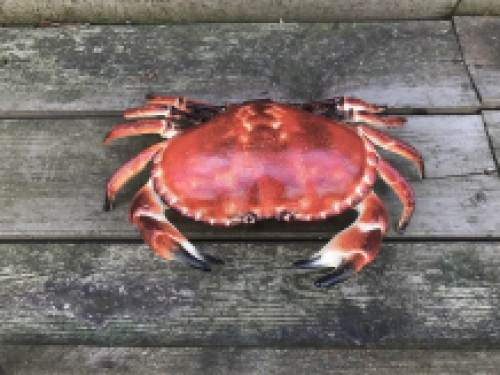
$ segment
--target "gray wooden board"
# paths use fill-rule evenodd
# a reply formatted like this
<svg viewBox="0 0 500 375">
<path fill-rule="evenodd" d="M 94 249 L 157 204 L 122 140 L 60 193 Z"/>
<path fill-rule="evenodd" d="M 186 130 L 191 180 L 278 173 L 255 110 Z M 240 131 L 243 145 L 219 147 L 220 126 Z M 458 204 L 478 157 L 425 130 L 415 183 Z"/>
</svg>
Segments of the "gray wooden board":
<svg viewBox="0 0 500 375">
<path fill-rule="evenodd" d="M 496 0 L 461 0 L 459 2 L 454 15 L 461 16 L 500 16 L 500 3 Z"/>
<path fill-rule="evenodd" d="M 56 120 L 0 120 L 0 154 L 3 162 L 0 166 L 1 183 L 0 206 L 0 236 L 4 239 L 32 237 L 41 238 L 94 238 L 137 239 L 139 233 L 127 221 L 128 205 L 134 194 L 147 179 L 147 170 L 127 185 L 117 197 L 115 210 L 103 212 L 105 185 L 114 170 L 159 138 L 155 136 L 130 137 L 113 141 L 108 147 L 102 146 L 102 139 L 112 125 L 121 119 L 106 119 Z M 500 222 L 492 219 L 500 209 L 500 182 L 495 176 L 483 176 L 484 169 L 495 167 L 480 115 L 465 116 L 412 116 L 404 128 L 390 130 L 391 134 L 412 144 L 423 153 L 428 178 L 420 180 L 413 164 L 399 156 L 385 151 L 380 152 L 391 164 L 395 165 L 410 182 L 417 194 L 417 208 L 406 237 L 452 236 L 456 237 L 465 236 L 480 237 L 498 235 Z M 275 221 L 264 221 L 252 226 L 240 226 L 232 228 L 216 228 L 184 218 L 171 211 L 169 216 L 174 224 L 190 238 L 329 238 L 355 216 L 346 215 L 323 222 L 280 223 Z M 380 181 L 374 188 L 387 205 L 392 222 L 399 220 L 401 205 L 395 193 Z M 391 232 L 390 236 L 400 238 Z"/>
<path fill-rule="evenodd" d="M 254 375 L 275 375 L 279 374 L 302 375 L 307 373 L 351 375 L 355 374 L 420 375 L 436 374 L 443 375 L 497 374 L 500 363 L 500 353 L 496 351 L 470 351 L 374 350 L 287 349 L 209 348 L 111 348 L 76 346 L 32 346 L 6 345 L 0 348 L 0 366 L 4 369 L 2 374 L 30 375 L 59 375 L 68 374 L 75 375 L 92 374 L 97 375 L 113 373 L 125 374 L 176 374 L 191 375 L 195 374 Z"/>
<path fill-rule="evenodd" d="M 483 106 L 488 107 L 496 107 L 500 105 L 500 89 L 498 83 L 500 79 L 500 18 L 496 17 L 455 17 L 454 19 L 464 57 L 472 78 L 477 89 Z"/>
<path fill-rule="evenodd" d="M 500 111 L 483 111 L 482 115 L 484 119 L 491 142 L 491 146 L 495 155 L 497 163 L 500 159 Z"/>
<path fill-rule="evenodd" d="M 0 24 L 34 24 L 41 19 L 63 22 L 120 23 L 129 22 L 143 24 L 154 23 L 177 22 L 276 22 L 282 19 L 286 22 L 322 22 L 335 20 L 404 19 L 442 18 L 451 14 L 458 0 L 435 0 L 431 2 L 422 0 L 289 0 L 285 2 L 279 2 L 268 0 L 255 0 L 250 3 L 243 0 L 214 0 L 180 1 L 157 0 L 153 2 L 145 0 L 128 1 L 112 0 L 88 0 L 81 2 L 66 0 L 25 0 L 19 3 L 3 0 L 1 4 Z"/>
<path fill-rule="evenodd" d="M 321 242 L 274 242 L 240 243 L 194 242 L 201 250 L 224 258 L 227 264 L 214 268 L 210 273 L 198 271 L 179 263 L 161 260 L 143 244 L 101 243 L 19 243 L 0 245 L 0 341 L 6 343 L 150 346 L 221 346 L 280 347 L 423 349 L 494 349 L 500 344 L 499 311 L 499 243 L 465 242 L 385 243 L 376 259 L 350 280 L 330 289 L 316 288 L 312 282 L 327 270 L 297 270 L 290 266 L 292 262 L 306 257 L 319 249 Z"/>
<path fill-rule="evenodd" d="M 0 99 L 2 113 L 17 111 L 82 110 L 122 110 L 128 106 L 142 104 L 145 94 L 153 92 L 187 96 L 213 103 L 237 102 L 257 98 L 297 102 L 339 95 L 355 95 L 369 101 L 390 106 L 434 109 L 451 108 L 461 111 L 477 108 L 479 104 L 464 65 L 452 25 L 450 21 L 408 21 L 410 22 L 303 24 L 205 24 L 148 26 L 95 26 L 79 28 L 50 28 L 46 29 L 6 28 L 0 31 Z M 150 79 L 144 78 L 150 73 L 154 76 Z"/>
</svg>

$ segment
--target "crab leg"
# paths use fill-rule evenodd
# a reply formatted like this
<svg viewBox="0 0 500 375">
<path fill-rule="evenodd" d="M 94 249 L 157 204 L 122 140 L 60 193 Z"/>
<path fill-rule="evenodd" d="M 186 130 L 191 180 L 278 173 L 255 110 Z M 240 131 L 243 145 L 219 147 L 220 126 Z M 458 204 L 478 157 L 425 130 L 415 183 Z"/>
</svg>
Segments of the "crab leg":
<svg viewBox="0 0 500 375">
<path fill-rule="evenodd" d="M 168 208 L 156 194 L 154 190 L 151 178 L 133 198 L 129 211 L 129 220 L 138 227 L 142 237 L 154 252 L 165 259 L 182 261 L 193 267 L 199 268 L 205 271 L 210 271 L 210 263 L 215 264 L 222 264 L 223 262 L 216 258 L 198 251 L 167 219 L 164 214 L 165 210 Z"/>
<path fill-rule="evenodd" d="M 343 111 L 355 110 L 356 111 L 364 111 L 372 113 L 378 113 L 383 112 L 386 108 L 386 106 L 378 106 L 365 102 L 360 99 L 353 97 L 340 96 L 308 103 L 302 105 L 304 109 L 335 109 Z"/>
<path fill-rule="evenodd" d="M 398 127 L 402 126 L 406 123 L 406 119 L 402 117 L 381 117 L 372 113 L 365 111 L 358 111 L 351 109 L 344 112 L 343 115 L 345 120 L 352 122 L 359 122 L 366 123 L 372 125 L 378 126 L 393 127 Z"/>
<path fill-rule="evenodd" d="M 387 162 L 380 157 L 377 166 L 377 171 L 384 181 L 396 192 L 404 207 L 402 216 L 396 228 L 399 233 L 402 233 L 406 228 L 415 208 L 415 194 L 412 188 L 401 174 Z"/>
<path fill-rule="evenodd" d="M 414 147 L 409 144 L 394 138 L 378 130 L 366 126 L 358 125 L 357 129 L 360 135 L 364 136 L 374 143 L 387 150 L 398 154 L 414 162 L 419 170 L 420 177 L 424 179 L 424 167 L 422 158 L 419 152 Z"/>
<path fill-rule="evenodd" d="M 315 285 L 325 287 L 340 283 L 356 273 L 367 264 L 371 262 L 377 254 L 381 245 L 383 236 L 388 230 L 388 217 L 387 212 L 383 204 L 375 193 L 371 192 L 356 208 L 359 212 L 359 216 L 355 222 L 336 236 L 318 252 L 312 256 L 310 260 L 303 260 L 294 263 L 294 266 L 301 268 L 330 267 L 336 268 L 333 272 L 322 277 L 316 280 Z"/>
<path fill-rule="evenodd" d="M 208 111 L 210 112 L 208 113 L 202 109 L 195 111 L 180 109 L 171 106 L 155 105 L 147 105 L 140 108 L 133 108 L 127 109 L 124 113 L 124 117 L 128 119 L 149 118 L 160 117 L 172 119 L 182 119 L 196 121 L 207 121 L 219 112 Z"/>
<path fill-rule="evenodd" d="M 133 119 L 142 118 L 157 117 L 172 118 L 173 113 L 174 109 L 172 106 L 160 105 L 148 105 L 138 108 L 130 108 L 125 110 L 124 115 L 125 119 Z M 178 118 L 183 116 L 177 116 Z"/>
<path fill-rule="evenodd" d="M 182 97 L 160 96 L 147 96 L 147 105 L 143 107 L 127 109 L 124 114 L 125 118 L 129 119 L 149 117 L 182 118 L 187 120 L 204 121 L 209 119 L 223 110 L 224 110 L 225 106 L 216 106 L 196 101 Z"/>
<path fill-rule="evenodd" d="M 362 122 L 378 126 L 398 127 L 404 125 L 407 119 L 400 117 L 390 117 L 384 118 L 375 114 L 383 112 L 386 108 L 385 106 L 377 106 L 363 101 L 357 98 L 341 96 L 309 103 L 302 105 L 302 108 L 308 110 L 322 109 L 333 110 L 333 112 L 327 112 L 323 114 L 326 116 L 340 116 L 347 121 L 356 122 Z"/>
<path fill-rule="evenodd" d="M 130 160 L 114 172 L 107 184 L 106 194 L 104 208 L 107 211 L 111 210 L 114 197 L 119 189 L 131 178 L 140 172 L 154 156 L 159 151 L 165 146 L 165 142 L 161 142 L 154 145 L 143 151 Z"/>
<path fill-rule="evenodd" d="M 140 120 L 134 122 L 115 125 L 108 133 L 104 139 L 104 144 L 107 145 L 111 140 L 122 137 L 145 134 L 158 134 L 164 138 L 170 138 L 180 133 L 181 132 L 177 125 L 166 119 L 160 119 L 156 120 L 152 119 Z"/>
<path fill-rule="evenodd" d="M 172 106 L 182 110 L 187 111 L 191 109 L 197 109 L 212 110 L 218 112 L 220 109 L 220 107 L 183 97 L 161 96 L 148 95 L 146 98 L 148 104 L 155 105 Z"/>
</svg>

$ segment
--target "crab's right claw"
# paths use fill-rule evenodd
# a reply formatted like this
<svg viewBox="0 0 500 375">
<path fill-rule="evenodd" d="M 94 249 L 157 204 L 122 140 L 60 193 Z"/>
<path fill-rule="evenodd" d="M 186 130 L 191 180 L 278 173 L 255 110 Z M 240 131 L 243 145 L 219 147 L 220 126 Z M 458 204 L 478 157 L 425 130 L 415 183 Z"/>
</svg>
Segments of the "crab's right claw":
<svg viewBox="0 0 500 375">
<path fill-rule="evenodd" d="M 342 282 L 351 276 L 356 272 L 356 266 L 354 262 L 350 261 L 351 262 L 346 262 L 342 264 L 331 273 L 319 278 L 315 281 L 315 285 L 319 287 L 328 287 L 335 284 Z"/>
<path fill-rule="evenodd" d="M 169 260 L 176 260 L 181 261 L 193 267 L 206 271 L 211 271 L 210 264 L 223 264 L 223 261 L 216 258 L 210 255 L 206 255 L 198 251 L 167 219 L 164 214 L 166 207 L 153 189 L 151 179 L 134 197 L 129 210 L 129 220 L 138 227 L 142 237 L 152 250 L 160 256 Z"/>
<path fill-rule="evenodd" d="M 334 268 L 334 271 L 316 280 L 315 285 L 322 287 L 327 287 L 344 281 L 356 273 L 373 260 L 381 247 L 383 235 L 388 231 L 388 217 L 385 208 L 379 198 L 372 192 L 356 207 L 359 212 L 359 217 L 354 223 L 336 236 L 317 253 L 312 256 L 309 260 L 295 262 L 294 266 L 300 268 L 308 268 L 325 267 Z"/>
</svg>

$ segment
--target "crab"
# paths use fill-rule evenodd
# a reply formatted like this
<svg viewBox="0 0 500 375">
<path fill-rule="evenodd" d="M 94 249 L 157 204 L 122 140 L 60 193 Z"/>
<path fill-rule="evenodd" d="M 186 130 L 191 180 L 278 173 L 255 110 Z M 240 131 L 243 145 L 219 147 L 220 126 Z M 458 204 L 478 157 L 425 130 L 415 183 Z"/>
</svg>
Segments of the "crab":
<svg viewBox="0 0 500 375">
<path fill-rule="evenodd" d="M 187 217 L 212 225 L 223 226 L 250 224 L 263 219 L 306 221 L 322 220 L 353 208 L 358 211 L 358 217 L 352 224 L 331 239 L 323 248 L 308 259 L 295 262 L 294 266 L 301 268 L 327 267 L 334 270 L 316 280 L 315 285 L 326 287 L 345 281 L 373 260 L 381 247 L 383 236 L 389 231 L 389 220 L 385 205 L 372 189 L 378 175 L 395 191 L 403 206 L 403 213 L 396 228 L 399 233 L 404 231 L 415 209 L 415 193 L 401 174 L 378 154 L 375 145 L 398 154 L 412 161 L 423 179 L 424 169 L 422 157 L 414 147 L 367 125 L 398 127 L 405 123 L 405 118 L 380 116 L 386 107 L 373 105 L 352 97 L 337 97 L 300 104 L 284 104 L 265 99 L 225 105 L 213 105 L 181 97 L 149 95 L 145 107 L 125 110 L 124 117 L 135 121 L 114 126 L 103 140 L 105 145 L 115 138 L 143 134 L 157 134 L 166 139 L 146 149 L 115 171 L 107 183 L 105 209 L 110 211 L 117 191 L 152 160 L 152 167 L 149 180 L 135 195 L 129 209 L 129 219 L 139 230 L 144 240 L 154 252 L 165 259 L 181 261 L 208 272 L 213 264 L 223 264 L 222 260 L 201 252 L 169 222 L 164 212 L 170 207 Z M 194 122 L 193 126 L 186 129 L 179 126 L 179 119 Z"/>
</svg>

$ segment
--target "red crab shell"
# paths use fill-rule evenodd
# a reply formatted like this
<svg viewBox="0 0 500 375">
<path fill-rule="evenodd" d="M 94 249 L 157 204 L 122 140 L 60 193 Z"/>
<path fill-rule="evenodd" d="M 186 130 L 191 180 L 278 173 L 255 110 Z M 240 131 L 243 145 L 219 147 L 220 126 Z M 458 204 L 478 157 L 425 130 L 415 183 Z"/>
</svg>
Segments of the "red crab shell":
<svg viewBox="0 0 500 375">
<path fill-rule="evenodd" d="M 154 188 L 168 205 L 187 216 L 213 224 L 229 225 L 239 223 L 250 214 L 254 214 L 256 219 L 275 217 L 279 219 L 291 212 L 296 220 L 324 219 L 328 216 L 336 215 L 358 203 L 367 195 L 375 180 L 376 174 L 374 161 L 377 157 L 374 148 L 356 133 L 355 129 L 341 122 L 324 118 L 288 105 L 268 102 L 256 102 L 230 108 L 215 118 L 172 139 L 155 157 L 152 172 Z"/>
<path fill-rule="evenodd" d="M 309 260 L 295 262 L 298 267 L 334 267 L 333 272 L 317 280 L 318 286 L 328 286 L 345 280 L 374 259 L 381 245 L 383 236 L 388 230 L 388 218 L 384 205 L 372 190 L 377 174 L 392 188 L 403 202 L 404 211 L 397 229 L 404 230 L 414 210 L 415 196 L 410 186 L 398 172 L 377 154 L 374 143 L 414 161 L 423 176 L 423 159 L 412 146 L 364 125 L 350 126 L 344 120 L 382 126 L 402 126 L 406 120 L 398 117 L 384 118 L 376 115 L 384 109 L 353 98 L 340 97 L 298 105 L 281 104 L 270 101 L 253 101 L 237 105 L 215 106 L 183 98 L 153 97 L 145 107 L 125 111 L 125 118 L 159 117 L 163 119 L 147 119 L 114 126 L 105 139 L 106 144 L 114 138 L 154 132 L 168 139 L 145 150 L 116 171 L 108 182 L 105 208 L 109 209 L 116 193 L 129 179 L 153 160 L 151 178 L 134 197 L 129 212 L 130 221 L 137 226 L 148 245 L 163 258 L 180 260 L 204 270 L 210 270 L 210 265 L 223 263 L 213 256 L 199 252 L 166 218 L 164 209 L 171 207 L 189 217 L 215 225 L 235 225 L 272 217 L 283 220 L 316 220 L 339 214 L 349 208 L 355 208 L 360 214 L 354 223 L 336 236 Z M 173 122 L 174 118 L 198 121 L 197 126 L 181 132 Z"/>
</svg>

